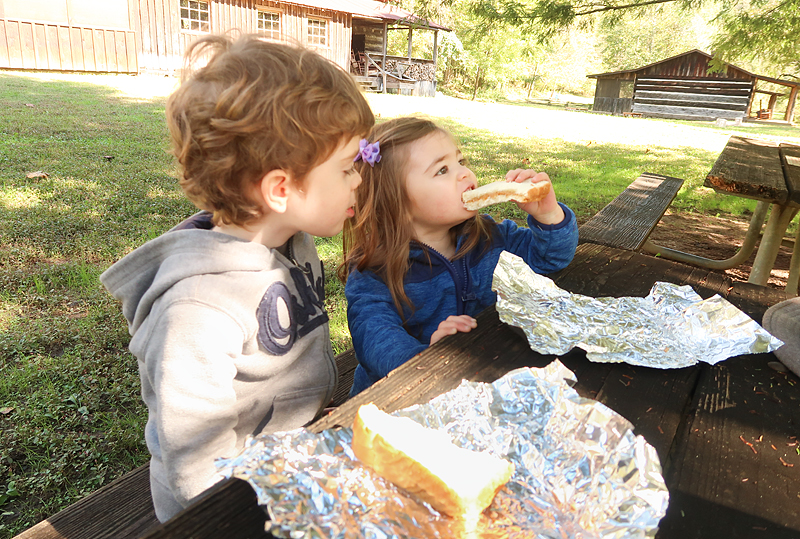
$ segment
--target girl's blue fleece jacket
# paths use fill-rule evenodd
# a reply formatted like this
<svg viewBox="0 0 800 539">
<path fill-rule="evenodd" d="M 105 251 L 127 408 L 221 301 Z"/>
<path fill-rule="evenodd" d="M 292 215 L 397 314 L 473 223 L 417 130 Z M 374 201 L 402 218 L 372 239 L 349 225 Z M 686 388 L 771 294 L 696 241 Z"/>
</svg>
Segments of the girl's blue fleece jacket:
<svg viewBox="0 0 800 539">
<path fill-rule="evenodd" d="M 394 304 L 389 290 L 380 277 L 370 271 L 354 271 L 349 274 L 345 288 L 349 328 L 358 362 L 350 395 L 356 395 L 429 346 L 431 336 L 447 316 L 468 314 L 473 317 L 495 302 L 496 294 L 491 288 L 494 270 L 503 249 L 522 257 L 534 271 L 541 274 L 549 274 L 565 267 L 572 261 L 578 242 L 578 231 L 574 213 L 566 206 L 560 203 L 566 218 L 556 225 L 543 225 L 528 216 L 528 228 L 518 227 L 513 221 L 505 220 L 497 225 L 490 249 L 486 251 L 481 244 L 458 260 L 451 261 L 432 249 L 423 250 L 420 244 L 412 242 L 409 255 L 410 268 L 404 280 L 404 289 L 416 309 L 406 312 L 405 326 Z M 457 248 L 464 238 L 458 237 Z"/>
</svg>

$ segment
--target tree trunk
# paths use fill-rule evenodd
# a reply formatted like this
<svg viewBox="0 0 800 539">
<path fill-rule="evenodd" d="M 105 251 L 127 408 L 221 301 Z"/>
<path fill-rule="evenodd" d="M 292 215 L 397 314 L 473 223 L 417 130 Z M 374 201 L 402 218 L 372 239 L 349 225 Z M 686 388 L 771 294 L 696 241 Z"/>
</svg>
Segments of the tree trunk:
<svg viewBox="0 0 800 539">
<path fill-rule="evenodd" d="M 478 69 L 476 74 L 474 88 L 472 98 L 473 102 L 476 96 L 478 85 L 480 80 L 481 66 L 478 66 Z"/>
<path fill-rule="evenodd" d="M 535 79 L 538 72 L 538 68 L 539 66 L 538 61 L 535 67 L 534 72 L 529 86 L 527 99 L 528 98 L 529 99 L 535 84 Z"/>
</svg>

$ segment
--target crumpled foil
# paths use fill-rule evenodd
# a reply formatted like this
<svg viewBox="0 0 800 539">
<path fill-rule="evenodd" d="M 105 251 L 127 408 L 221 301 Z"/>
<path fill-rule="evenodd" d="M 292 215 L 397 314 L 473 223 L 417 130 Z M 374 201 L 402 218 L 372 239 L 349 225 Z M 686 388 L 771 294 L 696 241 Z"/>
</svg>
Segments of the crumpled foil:
<svg viewBox="0 0 800 539">
<path fill-rule="evenodd" d="M 658 455 L 622 416 L 597 401 L 581 398 L 570 384 L 575 382 L 574 374 L 556 360 L 543 369 L 522 368 L 510 372 L 491 384 L 463 381 L 459 387 L 424 404 L 396 412 L 430 428 L 445 431 L 456 445 L 510 459 L 517 468 L 511 480 L 497 495 L 470 538 L 611 539 L 653 537 L 668 505 L 669 495 L 662 477 Z M 360 464 L 351 450 L 352 429 L 342 428 L 315 434 L 303 429 L 251 438 L 237 457 L 217 462 L 222 475 L 248 480 L 268 514 L 267 531 L 280 538 L 341 538 L 410 539 L 462 537 L 460 523 L 440 514 Z"/>
<path fill-rule="evenodd" d="M 521 258 L 508 252 L 503 252 L 495 269 L 492 288 L 497 292 L 496 308 L 501 321 L 524 330 L 532 350 L 544 354 L 563 355 L 575 346 L 584 349 L 589 360 L 596 362 L 624 362 L 634 365 L 661 368 L 679 368 L 693 365 L 701 361 L 713 364 L 737 355 L 771 352 L 783 344 L 748 316 L 719 295 L 704 300 L 688 285 L 681 286 L 664 282 L 656 282 L 647 297 L 595 298 L 571 293 L 559 288 L 551 279 L 535 273 Z"/>
</svg>

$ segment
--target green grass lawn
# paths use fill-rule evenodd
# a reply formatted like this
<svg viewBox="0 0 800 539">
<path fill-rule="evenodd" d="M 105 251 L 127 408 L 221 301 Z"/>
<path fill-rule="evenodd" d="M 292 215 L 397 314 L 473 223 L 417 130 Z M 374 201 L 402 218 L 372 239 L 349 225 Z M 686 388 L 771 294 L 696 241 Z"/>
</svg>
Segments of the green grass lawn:
<svg viewBox="0 0 800 539">
<path fill-rule="evenodd" d="M 176 169 L 168 153 L 163 96 L 149 99 L 125 96 L 113 88 L 93 83 L 93 77 L 47 80 L 23 74 L 0 74 L 0 355 L 0 424 L 3 440 L 0 449 L 0 538 L 9 538 L 149 459 L 142 435 L 147 413 L 140 399 L 137 363 L 127 350 L 129 335 L 118 304 L 102 289 L 97 276 L 120 257 L 193 213 L 194 207 L 184 199 L 176 181 Z M 701 184 L 717 153 L 702 149 L 571 143 L 558 139 L 498 136 L 490 129 L 474 128 L 449 117 L 440 121 L 457 136 L 480 181 L 495 180 L 530 157 L 552 176 L 557 194 L 583 221 L 598 211 L 644 170 L 687 179 L 672 208 L 684 211 L 739 214 L 753 210 L 751 201 L 716 195 Z M 341 256 L 340 237 L 316 241 L 328 273 L 327 300 L 335 351 L 340 352 L 350 347 L 342 285 L 332 276 Z M 512 205 L 494 208 L 494 217 L 520 219 L 525 217 Z"/>
</svg>

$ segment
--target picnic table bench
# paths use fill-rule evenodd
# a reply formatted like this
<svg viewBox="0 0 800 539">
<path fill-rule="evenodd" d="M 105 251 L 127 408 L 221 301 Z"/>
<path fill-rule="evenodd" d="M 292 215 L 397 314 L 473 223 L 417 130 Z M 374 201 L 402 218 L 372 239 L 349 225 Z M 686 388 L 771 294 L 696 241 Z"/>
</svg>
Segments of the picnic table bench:
<svg viewBox="0 0 800 539">
<path fill-rule="evenodd" d="M 577 375 L 580 395 L 601 401 L 631 421 L 659 454 L 672 501 L 656 537 L 660 539 L 760 537 L 782 539 L 800 535 L 800 514 L 794 511 L 800 491 L 800 459 L 787 450 L 796 438 L 796 425 L 800 423 L 800 387 L 795 376 L 770 369 L 774 354 L 743 356 L 715 365 L 663 371 L 625 365 L 590 363 L 582 350 L 574 350 L 559 359 Z M 562 289 L 591 296 L 645 296 L 656 279 L 690 285 L 704 298 L 718 293 L 759 322 L 766 308 L 790 296 L 784 291 L 733 281 L 724 275 L 637 253 L 681 186 L 683 180 L 646 173 L 580 229 L 581 242 L 571 266 L 552 276 Z M 19 535 L 17 539 L 183 538 L 234 539 L 272 537 L 263 530 L 266 516 L 249 484 L 239 480 L 225 481 L 167 523 L 158 524 L 152 513 L 147 466 L 143 466 Z M 427 400 L 457 386 L 462 380 L 491 381 L 520 366 L 541 367 L 554 358 L 533 352 L 517 331 L 500 322 L 493 307 L 478 316 L 478 329 L 443 339 L 356 397 L 347 401 L 356 361 L 352 349 L 336 357 L 341 383 L 334 398 L 337 408 L 308 427 L 313 431 L 351 425 L 357 407 L 370 401 L 389 412 Z"/>
<path fill-rule="evenodd" d="M 590 242 L 637 251 L 641 249 L 680 189 L 685 180 L 645 172 L 631 184 L 625 190 L 580 228 L 580 241 Z"/>
<path fill-rule="evenodd" d="M 758 249 L 748 281 L 757 284 L 766 285 L 788 227 L 800 208 L 800 146 L 791 144 L 731 136 L 706 178 L 704 185 L 724 194 L 753 199 L 758 201 L 740 249 L 735 255 L 725 260 L 714 260 L 647 243 L 644 247 L 645 251 L 678 261 L 690 263 L 711 269 L 726 269 L 734 267 L 748 259 L 758 244 Z M 800 244 L 795 240 L 786 289 L 796 295 L 800 281 Z M 761 230 L 767 220 L 762 238 Z"/>
</svg>

